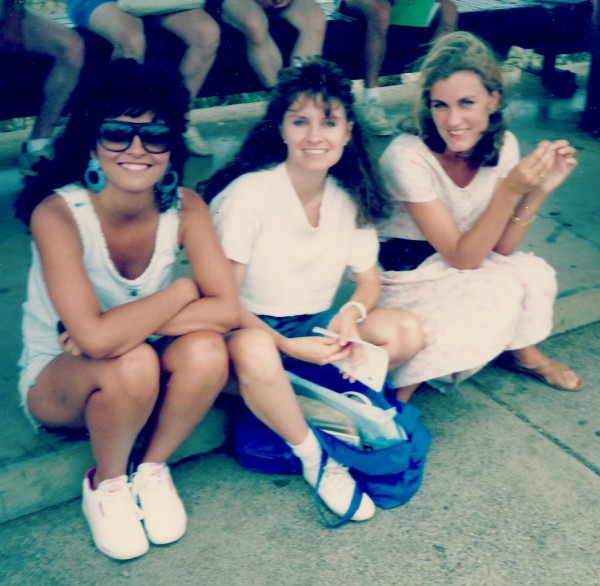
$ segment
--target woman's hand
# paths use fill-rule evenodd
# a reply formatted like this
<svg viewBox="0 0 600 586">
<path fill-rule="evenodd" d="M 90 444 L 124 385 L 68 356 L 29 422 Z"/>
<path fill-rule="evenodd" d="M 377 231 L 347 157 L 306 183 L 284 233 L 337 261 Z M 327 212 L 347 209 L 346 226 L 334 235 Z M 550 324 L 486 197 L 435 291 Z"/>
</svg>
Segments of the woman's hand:
<svg viewBox="0 0 600 586">
<path fill-rule="evenodd" d="M 556 155 L 556 149 L 553 143 L 546 141 L 541 141 L 534 151 L 522 159 L 509 173 L 504 181 L 505 186 L 510 192 L 522 195 L 527 193 L 539 187 L 546 179 L 555 163 Z"/>
<path fill-rule="evenodd" d="M 287 338 L 281 349 L 284 353 L 291 357 L 321 365 L 332 363 L 345 358 L 350 354 L 351 348 L 351 344 L 342 345 L 339 339 L 323 336 L 306 336 L 308 337 Z"/>
<path fill-rule="evenodd" d="M 547 195 L 562 183 L 576 166 L 577 162 L 574 156 L 576 150 L 565 140 L 558 140 L 553 142 L 545 141 L 540 142 L 534 151 L 520 161 L 511 171 L 505 179 L 505 186 L 509 191 L 523 195 L 537 189 Z"/>
<path fill-rule="evenodd" d="M 74 356 L 78 356 L 82 355 L 82 353 L 78 346 L 75 343 L 68 332 L 69 331 L 63 331 L 58 337 L 59 344 L 63 352 L 70 354 Z"/>
<path fill-rule="evenodd" d="M 339 334 L 339 340 L 342 345 L 347 345 L 350 339 L 361 339 L 361 337 L 357 326 L 355 314 L 351 311 L 346 311 L 336 314 L 328 324 L 327 329 L 338 334 Z"/>
<path fill-rule="evenodd" d="M 557 140 L 552 143 L 555 150 L 555 157 L 553 166 L 545 173 L 545 178 L 538 187 L 545 193 L 550 193 L 555 189 L 560 186 L 576 167 L 577 163 L 575 156 L 576 150 L 565 140 Z"/>
<path fill-rule="evenodd" d="M 366 363 L 366 353 L 363 345 L 352 343 L 351 340 L 362 340 L 357 325 L 354 313 L 351 311 L 345 311 L 335 315 L 328 325 L 328 329 L 339 334 L 339 341 L 341 345 L 349 350 L 348 355 L 350 358 L 351 369 L 355 370 Z M 343 378 L 347 378 L 354 383 L 354 378 L 343 372 Z"/>
</svg>

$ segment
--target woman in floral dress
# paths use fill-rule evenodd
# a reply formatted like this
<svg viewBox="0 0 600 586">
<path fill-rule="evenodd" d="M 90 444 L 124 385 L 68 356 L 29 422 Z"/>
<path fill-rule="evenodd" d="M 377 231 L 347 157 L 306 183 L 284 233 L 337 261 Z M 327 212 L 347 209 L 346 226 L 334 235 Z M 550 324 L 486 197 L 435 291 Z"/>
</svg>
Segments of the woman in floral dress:
<svg viewBox="0 0 600 586">
<path fill-rule="evenodd" d="M 569 367 L 554 362 L 534 346 L 551 333 L 553 305 L 557 289 L 554 269 L 533 253 L 516 251 L 545 200 L 569 175 L 576 165 L 575 151 L 566 140 L 541 141 L 532 153 L 521 159 L 515 136 L 507 130 L 501 113 L 504 106 L 501 73 L 489 48 L 471 33 L 457 32 L 438 39 L 423 62 L 415 114 L 416 134 L 402 134 L 389 145 L 381 159 L 383 179 L 396 204 L 396 213 L 380 230 L 383 291 L 380 306 L 407 309 L 419 315 L 426 333 L 425 348 L 393 374 L 397 400 L 406 401 L 422 381 L 443 391 L 468 377 L 503 352 L 504 364 L 511 369 L 528 374 L 555 388 L 576 392 L 584 383 Z"/>
</svg>

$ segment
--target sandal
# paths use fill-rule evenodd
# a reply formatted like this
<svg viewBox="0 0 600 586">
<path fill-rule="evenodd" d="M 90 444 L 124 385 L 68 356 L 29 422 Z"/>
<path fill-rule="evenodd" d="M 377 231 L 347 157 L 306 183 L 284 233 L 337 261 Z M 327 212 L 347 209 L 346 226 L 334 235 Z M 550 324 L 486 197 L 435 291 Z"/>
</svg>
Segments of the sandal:
<svg viewBox="0 0 600 586">
<path fill-rule="evenodd" d="M 579 381 L 576 387 L 571 388 L 563 385 L 559 385 L 549 381 L 560 379 L 564 380 L 564 373 L 568 371 L 573 371 L 568 366 L 551 360 L 545 365 L 535 368 L 529 368 L 522 365 L 513 357 L 504 354 L 497 362 L 500 367 L 513 372 L 530 376 L 555 389 L 570 392 L 578 392 L 584 385 L 584 381 L 575 373 Z"/>
</svg>

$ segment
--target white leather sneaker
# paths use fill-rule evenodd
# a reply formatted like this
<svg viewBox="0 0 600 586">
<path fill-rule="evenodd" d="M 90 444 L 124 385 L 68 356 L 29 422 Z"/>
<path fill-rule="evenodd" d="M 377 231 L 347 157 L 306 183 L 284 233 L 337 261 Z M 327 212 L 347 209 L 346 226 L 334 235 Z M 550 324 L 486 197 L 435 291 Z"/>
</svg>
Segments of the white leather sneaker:
<svg viewBox="0 0 600 586">
<path fill-rule="evenodd" d="M 340 464 L 332 458 L 328 458 L 318 490 L 319 497 L 330 510 L 339 516 L 343 516 L 350 507 L 356 486 L 356 481 L 351 475 L 347 467 Z M 376 508 L 370 497 L 363 493 L 359 507 L 350 520 L 355 521 L 362 521 L 370 519 L 375 513 Z M 305 479 L 314 489 L 317 479 L 318 472 L 318 468 L 305 469 L 303 473 Z"/>
<path fill-rule="evenodd" d="M 95 467 L 86 473 L 83 482 L 83 488 L 82 509 L 91 531 L 93 540 L 97 548 L 111 558 L 122 560 L 131 559 L 142 555 L 148 551 L 149 544 L 141 522 L 142 513 L 137 505 L 131 492 L 131 485 L 127 480 L 127 476 L 123 475 L 113 479 L 106 480 L 100 483 L 96 490 L 92 489 L 91 481 L 95 472 Z"/>
<path fill-rule="evenodd" d="M 361 109 L 363 126 L 367 132 L 379 136 L 388 136 L 392 134 L 392 127 L 387 119 L 384 109 L 379 101 L 372 99 L 368 99 L 363 101 Z"/>
<path fill-rule="evenodd" d="M 143 513 L 144 525 L 148 539 L 154 544 L 167 544 L 176 541 L 182 537 L 186 530 L 187 524 L 187 516 L 182 502 L 173 483 L 168 466 L 164 464 L 146 463 L 139 466 L 133 478 L 133 490 L 138 499 L 139 504 Z"/>
</svg>

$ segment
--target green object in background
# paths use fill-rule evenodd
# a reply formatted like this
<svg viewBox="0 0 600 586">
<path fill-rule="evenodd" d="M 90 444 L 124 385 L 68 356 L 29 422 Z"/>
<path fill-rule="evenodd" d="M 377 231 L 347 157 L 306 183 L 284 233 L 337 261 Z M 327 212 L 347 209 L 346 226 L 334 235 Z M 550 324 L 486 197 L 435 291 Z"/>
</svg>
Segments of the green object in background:
<svg viewBox="0 0 600 586">
<path fill-rule="evenodd" d="M 428 27 L 439 9 L 439 3 L 435 0 L 396 0 L 392 8 L 390 18 L 390 25 L 396 25 L 418 27 Z"/>
</svg>

